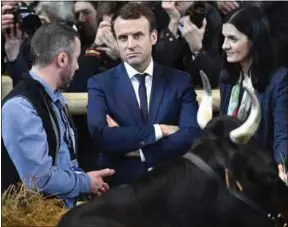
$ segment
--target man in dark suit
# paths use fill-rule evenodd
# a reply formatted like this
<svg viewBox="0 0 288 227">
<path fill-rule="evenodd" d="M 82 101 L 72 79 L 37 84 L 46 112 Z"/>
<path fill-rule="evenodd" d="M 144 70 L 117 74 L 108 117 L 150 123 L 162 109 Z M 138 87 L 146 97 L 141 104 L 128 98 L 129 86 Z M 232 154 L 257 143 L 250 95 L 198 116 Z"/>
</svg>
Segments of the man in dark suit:
<svg viewBox="0 0 288 227">
<path fill-rule="evenodd" d="M 101 153 L 98 161 L 99 167 L 105 166 L 116 169 L 115 177 L 110 178 L 110 184 L 115 185 L 130 182 L 145 172 L 150 170 L 161 161 L 183 155 L 191 146 L 195 138 L 199 136 L 200 130 L 197 123 L 196 116 L 198 105 L 190 76 L 184 72 L 155 63 L 151 57 L 152 47 L 157 42 L 157 35 L 155 18 L 150 8 L 142 4 L 128 3 L 112 18 L 112 31 L 116 38 L 120 54 L 124 62 L 118 66 L 89 79 L 88 84 L 88 124 L 89 130 Z"/>
</svg>

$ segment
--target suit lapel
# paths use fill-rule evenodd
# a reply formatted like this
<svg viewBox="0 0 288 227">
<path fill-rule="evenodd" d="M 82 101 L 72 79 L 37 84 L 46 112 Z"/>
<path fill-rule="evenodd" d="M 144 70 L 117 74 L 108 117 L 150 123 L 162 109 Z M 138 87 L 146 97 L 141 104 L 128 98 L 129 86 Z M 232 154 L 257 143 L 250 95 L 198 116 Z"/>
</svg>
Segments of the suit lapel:
<svg viewBox="0 0 288 227">
<path fill-rule="evenodd" d="M 142 122 L 140 110 L 137 101 L 134 90 L 123 63 L 118 66 L 116 73 L 117 78 L 118 77 L 117 85 L 117 89 L 119 89 L 116 93 L 117 96 L 119 90 L 119 97 L 118 95 L 119 102 L 124 104 L 128 107 L 126 108 L 127 112 L 127 115 L 132 117 L 137 125 L 139 125 L 143 124 Z"/>
<path fill-rule="evenodd" d="M 153 79 L 151 93 L 150 100 L 150 104 L 148 121 L 151 125 L 156 122 L 157 115 L 159 110 L 160 104 L 162 100 L 165 88 L 166 82 L 166 78 L 164 74 L 163 68 L 161 66 L 154 62 Z"/>
</svg>

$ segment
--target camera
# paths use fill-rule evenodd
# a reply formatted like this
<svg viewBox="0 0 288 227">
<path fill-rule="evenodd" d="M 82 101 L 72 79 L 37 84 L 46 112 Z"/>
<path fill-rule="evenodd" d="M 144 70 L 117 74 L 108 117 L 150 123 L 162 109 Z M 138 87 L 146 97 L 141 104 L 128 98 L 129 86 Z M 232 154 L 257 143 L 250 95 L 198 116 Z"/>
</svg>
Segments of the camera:
<svg viewBox="0 0 288 227">
<path fill-rule="evenodd" d="M 20 2 L 14 7 L 11 13 L 14 15 L 14 22 L 15 24 L 18 23 L 23 32 L 27 33 L 30 36 L 32 36 L 37 29 L 42 25 L 40 18 L 36 15 L 32 8 L 23 3 Z"/>
<path fill-rule="evenodd" d="M 193 22 L 199 29 L 202 25 L 203 19 L 205 18 L 206 14 L 207 7 L 205 2 L 199 1 L 195 1 L 192 5 L 188 10 L 186 14 L 187 15 L 191 16 L 190 17 L 191 22 Z"/>
</svg>

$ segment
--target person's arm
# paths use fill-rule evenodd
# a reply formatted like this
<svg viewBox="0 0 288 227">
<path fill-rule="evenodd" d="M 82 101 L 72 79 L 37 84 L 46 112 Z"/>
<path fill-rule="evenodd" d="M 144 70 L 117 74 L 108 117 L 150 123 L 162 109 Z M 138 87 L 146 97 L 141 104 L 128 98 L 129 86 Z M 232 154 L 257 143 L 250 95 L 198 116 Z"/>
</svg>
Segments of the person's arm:
<svg viewBox="0 0 288 227">
<path fill-rule="evenodd" d="M 103 90 L 101 86 L 101 82 L 98 76 L 88 79 L 88 106 L 87 113 L 88 127 L 91 135 L 95 142 L 102 152 L 118 154 L 122 154 L 134 151 L 146 145 L 156 142 L 154 127 L 153 125 L 141 126 L 129 126 L 109 127 L 106 120 L 106 115 L 110 115 L 106 101 L 106 95 Z"/>
<path fill-rule="evenodd" d="M 198 103 L 196 99 L 196 94 L 194 90 L 190 76 L 187 74 L 186 79 L 183 87 L 183 91 L 181 101 L 181 110 L 179 114 L 178 127 L 179 125 L 179 131 L 169 136 L 163 138 L 154 144 L 148 145 L 142 148 L 146 160 L 149 165 L 153 166 L 160 161 L 174 157 L 178 157 L 182 155 L 188 151 L 196 138 L 200 137 L 201 131 L 198 125 L 197 120 Z"/>
<path fill-rule="evenodd" d="M 285 164 L 287 168 L 288 166 L 288 110 L 288 70 L 283 68 L 284 72 L 277 72 L 282 74 L 275 77 L 276 82 L 274 90 L 274 109 L 272 110 L 274 114 L 274 155 L 276 160 L 278 164 Z"/>
<path fill-rule="evenodd" d="M 183 57 L 183 63 L 187 68 L 187 72 L 193 76 L 194 81 L 201 81 L 199 71 L 202 70 L 206 73 L 209 79 L 212 88 L 218 87 L 219 83 L 219 76 L 222 69 L 223 63 L 223 59 L 221 56 L 221 50 L 220 46 L 222 45 L 221 35 L 222 29 L 222 21 L 220 15 L 215 8 L 211 8 L 210 12 L 207 14 L 205 22 L 207 23 L 202 42 L 202 45 L 197 44 L 196 39 L 201 33 L 201 28 L 199 29 L 194 25 L 192 26 L 190 20 L 187 24 L 188 27 L 188 33 L 186 39 L 187 43 L 190 48 L 191 54 Z M 198 78 L 195 79 L 196 75 Z M 199 49 L 200 45 L 202 47 Z"/>
<path fill-rule="evenodd" d="M 173 66 L 176 62 L 179 57 L 183 47 L 183 40 L 180 39 L 179 36 L 175 37 L 173 33 L 170 31 L 168 27 L 166 28 L 160 32 L 158 41 L 154 47 L 153 52 L 153 59 L 154 59 L 159 63 L 163 64 L 164 65 Z"/>
<path fill-rule="evenodd" d="M 169 22 L 168 26 L 161 31 L 160 32 L 159 39 L 155 46 L 154 45 L 153 54 L 153 58 L 158 62 L 165 65 L 172 66 L 173 66 L 178 58 L 183 46 L 179 40 L 178 30 L 178 26 L 180 19 L 180 14 L 175 5 L 177 3 L 174 1 L 162 1 L 161 6 L 162 7 L 169 17 Z"/>
<path fill-rule="evenodd" d="M 4 47 L 6 56 L 5 57 L 5 61 L 4 59 L 7 69 L 7 74 L 12 78 L 14 87 L 23 77 L 23 75 L 29 71 L 29 69 L 28 65 L 23 56 L 23 46 L 26 45 L 31 45 L 27 43 L 27 39 L 23 42 L 22 32 L 21 31 L 18 24 L 15 28 L 15 26 L 11 24 L 10 33 L 9 35 L 7 30 L 4 30 L 3 32 L 5 40 L 5 44 Z"/>
<path fill-rule="evenodd" d="M 60 198 L 73 198 L 82 193 L 86 193 L 90 192 L 90 187 L 91 181 L 87 174 L 83 173 L 78 174 L 71 170 L 65 170 L 52 166 L 52 158 L 49 154 L 48 144 L 42 121 L 29 101 L 21 97 L 15 97 L 5 103 L 2 109 L 2 135 L 5 146 L 19 174 L 21 179 L 27 187 L 37 190 L 46 194 L 56 195 Z"/>
<path fill-rule="evenodd" d="M 16 84 L 22 80 L 24 75 L 29 72 L 29 68 L 27 63 L 24 58 L 22 53 L 20 52 L 16 59 L 12 61 L 8 61 L 10 60 L 6 59 L 6 68 L 8 76 L 10 76 L 13 81 L 13 86 L 18 85 Z"/>
</svg>

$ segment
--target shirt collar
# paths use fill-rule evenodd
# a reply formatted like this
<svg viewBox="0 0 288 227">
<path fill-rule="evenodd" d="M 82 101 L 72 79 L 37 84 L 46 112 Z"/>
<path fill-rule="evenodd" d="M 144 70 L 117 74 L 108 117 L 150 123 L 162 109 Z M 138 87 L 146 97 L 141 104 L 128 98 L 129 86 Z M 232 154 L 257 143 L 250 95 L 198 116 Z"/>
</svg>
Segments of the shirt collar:
<svg viewBox="0 0 288 227">
<path fill-rule="evenodd" d="M 44 88 L 47 93 L 51 98 L 54 103 L 56 103 L 58 100 L 62 102 L 66 103 L 64 96 L 58 91 L 56 90 L 55 92 L 53 89 L 44 79 L 39 76 L 34 72 L 33 71 L 29 71 L 30 74 L 32 78 L 38 81 Z"/>
<path fill-rule="evenodd" d="M 145 69 L 143 73 L 141 73 L 136 70 L 126 62 L 124 60 L 124 65 L 129 78 L 131 80 L 135 75 L 139 74 L 143 74 L 145 73 L 152 77 L 153 77 L 153 75 L 154 63 L 152 57 L 151 60 L 147 68 Z"/>
</svg>

